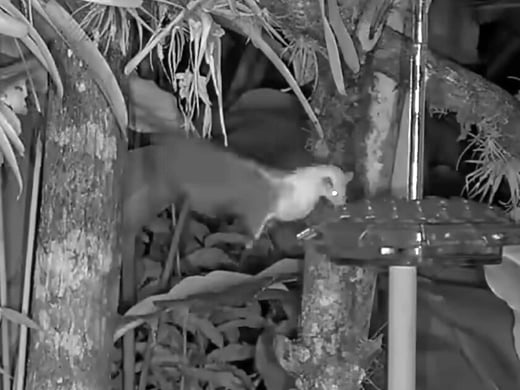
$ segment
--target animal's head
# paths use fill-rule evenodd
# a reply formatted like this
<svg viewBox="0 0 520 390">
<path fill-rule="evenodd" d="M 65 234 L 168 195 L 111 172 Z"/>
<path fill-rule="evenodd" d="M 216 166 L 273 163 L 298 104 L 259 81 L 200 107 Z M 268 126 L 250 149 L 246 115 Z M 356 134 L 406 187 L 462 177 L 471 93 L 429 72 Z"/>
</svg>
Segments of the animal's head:
<svg viewBox="0 0 520 390">
<path fill-rule="evenodd" d="M 345 172 L 338 167 L 330 165 L 324 165 L 316 167 L 318 171 L 320 179 L 320 195 L 327 199 L 336 206 L 340 206 L 346 203 L 346 194 L 347 184 L 353 179 L 353 172 Z"/>
<path fill-rule="evenodd" d="M 340 206 L 346 203 L 346 187 L 348 183 L 352 178 L 354 174 L 343 172 L 340 168 L 330 165 L 319 165 L 299 168 L 292 173 L 282 178 L 281 192 L 275 206 L 274 217 L 279 220 L 290 221 L 305 218 L 313 209 L 320 198 L 324 197 L 336 206 Z"/>
</svg>

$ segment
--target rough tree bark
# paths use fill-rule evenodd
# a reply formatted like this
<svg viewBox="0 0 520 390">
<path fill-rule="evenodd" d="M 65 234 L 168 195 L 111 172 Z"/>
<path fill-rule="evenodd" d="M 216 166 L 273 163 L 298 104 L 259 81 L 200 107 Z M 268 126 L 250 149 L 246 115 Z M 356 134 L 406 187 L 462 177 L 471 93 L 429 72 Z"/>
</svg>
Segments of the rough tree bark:
<svg viewBox="0 0 520 390">
<path fill-rule="evenodd" d="M 118 249 L 118 230 L 120 218 L 120 188 L 119 181 L 121 169 L 119 155 L 122 151 L 119 131 L 106 101 L 78 59 L 74 57 L 60 40 L 54 43 L 53 53 L 63 79 L 65 90 L 62 104 L 54 95 L 49 100 L 45 138 L 40 219 L 36 254 L 32 316 L 42 327 L 42 331 L 33 333 L 30 347 L 27 389 L 96 389 L 105 390 L 110 388 L 110 358 L 118 299 L 120 255 Z"/>
<path fill-rule="evenodd" d="M 506 150 L 515 156 L 520 156 L 520 141 L 517 130 L 520 125 L 520 104 L 519 100 L 489 81 L 451 61 L 439 58 L 428 51 L 426 64 L 428 73 L 427 96 L 428 109 L 433 110 L 446 110 L 456 112 L 458 121 L 464 128 L 469 125 L 474 124 L 480 129 L 488 127 L 499 126 L 503 137 L 501 144 Z M 381 37 L 380 49 L 377 53 L 378 59 L 377 70 L 392 78 L 398 78 L 400 74 L 396 72 L 396 63 L 401 55 L 409 55 L 411 48 L 411 43 L 409 38 L 391 28 L 385 28 Z M 407 67 L 403 71 L 408 72 Z"/>
</svg>

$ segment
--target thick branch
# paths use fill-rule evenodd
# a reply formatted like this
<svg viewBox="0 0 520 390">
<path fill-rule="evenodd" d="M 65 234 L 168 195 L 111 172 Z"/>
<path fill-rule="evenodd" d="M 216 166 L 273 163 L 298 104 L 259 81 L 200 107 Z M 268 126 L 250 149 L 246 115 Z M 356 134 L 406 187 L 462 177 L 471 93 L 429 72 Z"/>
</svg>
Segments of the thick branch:
<svg viewBox="0 0 520 390">
<path fill-rule="evenodd" d="M 520 141 L 516 131 L 520 124 L 520 102 L 504 90 L 480 76 L 448 60 L 440 59 L 429 52 L 427 57 L 428 83 L 428 103 L 431 110 L 446 110 L 456 112 L 458 121 L 464 126 L 475 124 L 481 130 L 495 126 L 499 127 L 503 135 L 502 145 L 507 151 L 516 156 L 520 156 Z M 375 68 L 380 71 L 395 79 L 405 79 L 395 72 L 397 68 L 401 74 L 408 74 L 408 70 L 398 66 L 400 59 L 410 55 L 411 41 L 399 33 L 387 27 L 381 37 L 375 56 Z M 407 65 L 407 61 L 400 62 Z"/>
<path fill-rule="evenodd" d="M 339 266 L 331 262 L 327 257 L 316 252 L 314 246 L 310 245 L 306 248 L 302 310 L 302 323 L 301 338 L 297 355 L 303 373 L 300 377 L 302 389 L 326 390 L 336 388 L 347 390 L 357 390 L 366 378 L 367 372 L 374 356 L 379 350 L 381 343 L 377 340 L 369 340 L 368 335 L 374 294 L 375 272 L 369 268 Z"/>
</svg>

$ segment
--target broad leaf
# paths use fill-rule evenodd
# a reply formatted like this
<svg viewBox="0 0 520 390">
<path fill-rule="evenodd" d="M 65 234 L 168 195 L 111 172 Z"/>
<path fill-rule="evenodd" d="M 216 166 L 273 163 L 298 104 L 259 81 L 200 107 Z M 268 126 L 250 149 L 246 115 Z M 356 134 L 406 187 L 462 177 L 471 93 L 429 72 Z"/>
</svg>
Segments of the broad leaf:
<svg viewBox="0 0 520 390">
<path fill-rule="evenodd" d="M 182 131 L 181 127 L 183 119 L 177 108 L 177 102 L 174 96 L 170 93 L 164 91 L 158 87 L 156 83 L 150 80 L 145 80 L 137 76 L 132 75 L 129 80 L 130 95 L 132 103 L 133 114 L 135 118 L 135 124 L 132 124 L 133 130 L 143 133 L 156 133 L 160 132 L 167 133 L 174 133 Z"/>
<path fill-rule="evenodd" d="M 284 390 L 293 388 L 295 384 L 294 378 L 289 375 L 279 362 L 274 347 L 276 334 L 272 328 L 266 328 L 259 337 L 256 344 L 255 357 L 255 366 L 263 380 L 267 390 Z"/>
<path fill-rule="evenodd" d="M 45 42 L 36 29 L 27 21 L 29 31 L 28 35 L 20 38 L 20 40 L 27 48 L 40 62 L 45 68 L 55 83 L 57 94 L 59 98 L 63 98 L 63 85 L 55 62 Z M 13 5 L 6 0 L 0 0 L 0 6 L 7 10 L 11 15 L 16 17 L 21 20 L 26 20 L 25 16 Z M 39 6 L 35 6 L 34 9 L 38 10 Z M 40 0 L 33 0 L 36 4 Z"/>
<path fill-rule="evenodd" d="M 239 233 L 231 232 L 219 232 L 208 235 L 205 239 L 203 244 L 207 247 L 211 247 L 216 246 L 220 244 L 246 245 L 251 239 L 247 236 Z"/>
<path fill-rule="evenodd" d="M 328 14 L 331 26 L 334 31 L 345 63 L 355 75 L 360 71 L 360 64 L 358 55 L 352 39 L 342 20 L 339 7 L 338 6 L 337 0 L 328 0 L 329 10 Z"/>
<path fill-rule="evenodd" d="M 17 136 L 14 129 L 4 115 L 0 111 L 0 151 L 7 162 L 12 169 L 19 187 L 19 191 L 18 195 L 19 197 L 23 189 L 23 181 L 16 157 L 14 153 L 13 147 L 11 143 L 10 138 L 15 139 L 15 144 L 21 145 L 23 150 L 23 143 L 22 146 Z M 0 101 L 0 105 L 5 104 Z"/>
<path fill-rule="evenodd" d="M 209 270 L 226 269 L 236 269 L 237 265 L 224 251 L 218 248 L 202 248 L 193 252 L 185 258 L 185 261 L 189 262 L 190 265 L 198 269 Z"/>
<path fill-rule="evenodd" d="M 231 344 L 221 348 L 217 349 L 213 351 L 207 355 L 207 361 L 228 362 L 233 362 L 246 360 L 250 359 L 254 357 L 254 347 L 248 344 Z"/>
<path fill-rule="evenodd" d="M 5 35 L 9 37 L 16 38 L 23 38 L 28 34 L 29 30 L 28 26 L 25 22 L 15 18 L 3 10 L 0 2 L 0 35 Z"/>
<path fill-rule="evenodd" d="M 325 39 L 327 50 L 329 63 L 331 70 L 334 82 L 338 91 L 341 95 L 346 95 L 346 90 L 345 90 L 343 73 L 337 45 L 334 35 L 326 16 L 325 9 L 325 0 L 319 0 Z"/>
<path fill-rule="evenodd" d="M 20 313 L 15 310 L 8 308 L 0 308 L 0 318 L 5 319 L 15 324 L 23 325 L 31 329 L 37 330 L 41 330 L 41 328 L 34 320 L 30 319 L 27 315 Z"/>
<path fill-rule="evenodd" d="M 142 6 L 143 0 L 85 0 L 86 2 L 93 3 L 105 6 L 115 7 L 130 8 L 137 8 Z"/>
<path fill-rule="evenodd" d="M 126 130 L 128 126 L 128 115 L 125 100 L 116 78 L 107 62 L 96 46 L 70 14 L 59 4 L 55 0 L 51 0 L 46 3 L 41 3 L 41 8 L 46 15 L 48 20 L 52 22 L 52 26 L 63 39 L 76 56 L 87 64 L 87 69 L 90 73 L 110 105 L 123 136 L 126 140 Z"/>
<path fill-rule="evenodd" d="M 506 246 L 503 250 L 503 260 L 501 264 L 495 265 L 489 265 L 485 267 L 485 277 L 490 288 L 496 296 L 506 302 L 513 312 L 514 318 L 514 322 L 512 330 L 513 334 L 516 353 L 520 360 L 520 246 Z"/>
</svg>

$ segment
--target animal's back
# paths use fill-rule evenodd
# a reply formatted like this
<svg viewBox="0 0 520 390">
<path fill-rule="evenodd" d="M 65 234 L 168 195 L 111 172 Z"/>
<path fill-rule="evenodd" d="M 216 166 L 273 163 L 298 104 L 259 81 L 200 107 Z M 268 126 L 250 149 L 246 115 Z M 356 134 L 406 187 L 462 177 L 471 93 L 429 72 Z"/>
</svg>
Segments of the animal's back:
<svg viewBox="0 0 520 390">
<path fill-rule="evenodd" d="M 125 191 L 141 203 L 149 204 L 158 213 L 162 208 L 184 196 L 188 197 L 193 210 L 208 215 L 215 215 L 223 213 L 243 216 L 248 213 L 261 214 L 267 211 L 276 197 L 276 190 L 267 178 L 260 173 L 258 165 L 212 145 L 207 141 L 179 136 L 166 139 L 159 145 L 151 145 L 131 151 L 132 156 L 127 167 L 128 175 L 136 177 L 125 186 Z M 147 207 L 133 202 L 133 207 Z M 128 212 L 135 213 L 134 209 Z"/>
<path fill-rule="evenodd" d="M 178 166 L 174 170 L 172 179 L 182 184 L 183 189 L 187 191 L 195 207 L 205 208 L 205 206 L 219 205 L 234 209 L 245 203 L 249 205 L 252 200 L 262 203 L 267 194 L 271 194 L 272 187 L 266 177 L 260 173 L 259 166 L 251 161 L 243 159 L 228 151 L 222 150 L 212 145 L 208 141 L 197 139 L 182 139 L 172 140 L 169 145 L 165 145 L 172 157 L 167 161 Z M 172 169 L 171 164 L 167 169 Z"/>
</svg>

